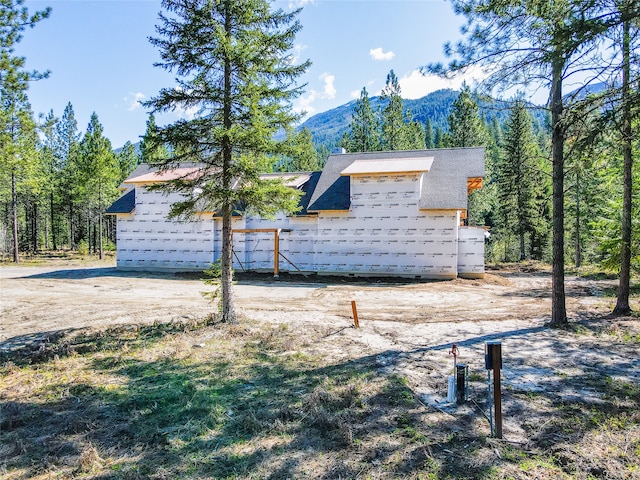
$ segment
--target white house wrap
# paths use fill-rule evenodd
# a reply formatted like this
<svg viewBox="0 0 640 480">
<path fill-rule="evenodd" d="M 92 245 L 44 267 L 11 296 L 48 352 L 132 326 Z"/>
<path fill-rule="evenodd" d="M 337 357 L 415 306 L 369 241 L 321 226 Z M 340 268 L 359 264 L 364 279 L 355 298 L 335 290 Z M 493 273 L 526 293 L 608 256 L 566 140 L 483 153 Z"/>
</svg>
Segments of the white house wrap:
<svg viewBox="0 0 640 480">
<path fill-rule="evenodd" d="M 466 215 L 469 191 L 481 187 L 484 174 L 484 148 L 460 148 L 330 155 L 322 172 L 283 174 L 287 183 L 302 190 L 301 211 L 293 216 L 280 215 L 275 219 L 265 219 L 241 213 L 233 217 L 234 241 L 234 268 L 239 271 L 295 272 L 363 276 L 399 276 L 415 278 L 454 278 L 458 276 L 478 277 L 484 275 L 484 228 L 461 225 Z M 221 219 L 211 212 L 203 212 L 194 219 L 184 222 L 168 219 L 170 204 L 180 200 L 180 194 L 148 191 L 148 184 L 164 181 L 171 172 L 158 175 L 142 164 L 123 184 L 124 194 L 105 213 L 117 216 L 117 267 L 123 269 L 188 271 L 205 269 L 221 255 Z"/>
</svg>

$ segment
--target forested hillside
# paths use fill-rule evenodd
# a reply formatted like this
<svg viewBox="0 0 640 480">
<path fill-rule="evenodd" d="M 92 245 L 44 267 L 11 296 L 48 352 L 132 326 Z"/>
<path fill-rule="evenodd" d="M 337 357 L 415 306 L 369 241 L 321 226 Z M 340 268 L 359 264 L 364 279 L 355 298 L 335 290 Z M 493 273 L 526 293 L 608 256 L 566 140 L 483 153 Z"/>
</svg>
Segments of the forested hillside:
<svg viewBox="0 0 640 480">
<path fill-rule="evenodd" d="M 355 100 L 330 110 L 313 115 L 301 124 L 300 128 L 307 128 L 311 132 L 316 148 L 324 147 L 330 151 L 339 144 L 342 137 L 348 130 L 353 117 L 353 112 L 357 101 Z M 431 93 L 419 99 L 404 99 L 404 110 L 409 112 L 414 120 L 425 125 L 429 121 L 434 131 L 438 129 L 443 133 L 447 132 L 449 127 L 448 120 L 453 104 L 460 92 L 452 89 L 442 89 Z M 499 124 L 504 124 L 513 101 L 497 100 L 484 98 L 478 101 L 481 116 L 489 123 L 495 118 Z M 530 111 L 537 129 L 543 128 L 548 121 L 548 113 L 544 108 L 530 104 Z M 370 98 L 371 107 L 374 112 L 381 112 L 386 102 L 383 98 L 378 96 Z"/>
</svg>

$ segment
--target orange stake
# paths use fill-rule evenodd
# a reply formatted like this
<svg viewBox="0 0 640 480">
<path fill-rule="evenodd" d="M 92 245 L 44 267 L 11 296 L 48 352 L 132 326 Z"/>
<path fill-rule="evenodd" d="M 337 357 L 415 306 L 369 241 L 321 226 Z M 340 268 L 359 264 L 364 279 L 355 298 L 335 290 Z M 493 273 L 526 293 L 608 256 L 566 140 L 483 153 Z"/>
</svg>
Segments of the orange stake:
<svg viewBox="0 0 640 480">
<path fill-rule="evenodd" d="M 353 316 L 354 320 L 354 324 L 356 328 L 359 328 L 359 323 L 358 318 L 356 305 L 356 301 L 354 300 L 351 301 Z"/>
</svg>

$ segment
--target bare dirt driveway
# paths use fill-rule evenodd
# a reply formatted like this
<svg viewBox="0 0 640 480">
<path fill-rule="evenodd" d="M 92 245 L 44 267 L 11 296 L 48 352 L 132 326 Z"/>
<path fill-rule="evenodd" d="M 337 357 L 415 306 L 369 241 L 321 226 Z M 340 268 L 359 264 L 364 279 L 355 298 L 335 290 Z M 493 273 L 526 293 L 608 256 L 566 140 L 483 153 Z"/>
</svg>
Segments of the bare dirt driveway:
<svg viewBox="0 0 640 480">
<path fill-rule="evenodd" d="M 269 324 L 298 331 L 309 340 L 306 348 L 313 353 L 338 361 L 374 355 L 381 370 L 401 374 L 426 402 L 446 411 L 446 379 L 452 368 L 451 346 L 454 342 L 460 349 L 459 361 L 467 363 L 476 374 L 476 390 L 483 389 L 484 343 L 490 340 L 502 340 L 505 366 L 503 373 L 506 387 L 517 392 L 553 391 L 560 398 L 590 397 L 589 388 L 567 386 L 562 380 L 568 376 L 595 374 L 640 384 L 640 365 L 636 342 L 621 342 L 616 333 L 619 329 L 640 339 L 640 324 L 636 318 L 602 319 L 613 307 L 615 281 L 568 277 L 566 284 L 568 314 L 575 325 L 592 323 L 598 324 L 583 335 L 546 328 L 550 310 L 550 275 L 542 272 L 492 271 L 483 279 L 424 282 L 363 281 L 318 277 L 284 276 L 276 280 L 269 276 L 240 276 L 235 286 L 236 305 L 249 321 Z M 208 288 L 194 276 L 119 272 L 112 266 L 87 266 L 60 265 L 56 266 L 0 266 L 1 317 L 0 332 L 0 354 L 44 342 L 51 333 L 79 329 L 100 329 L 117 325 L 196 320 L 211 314 L 212 306 L 200 294 Z M 513 439 L 526 439 L 524 422 L 507 421 L 504 432 Z M 352 328 L 351 300 L 356 300 L 361 329 Z M 526 406 L 505 400 L 505 409 L 522 412 Z"/>
<path fill-rule="evenodd" d="M 430 337 L 446 323 L 447 339 L 454 341 L 461 325 L 469 323 L 492 323 L 496 332 L 515 326 L 543 325 L 550 313 L 550 277 L 544 273 L 493 272 L 481 280 L 460 280 L 433 282 L 396 282 L 380 280 L 358 281 L 351 279 L 291 276 L 274 279 L 267 275 L 240 278 L 235 287 L 237 305 L 243 314 L 257 320 L 291 323 L 298 326 L 317 325 L 332 328 L 351 324 L 351 300 L 356 300 L 363 331 L 393 331 L 397 341 L 421 344 L 428 339 L 416 337 L 417 331 L 424 331 Z M 120 272 L 111 266 L 84 267 L 70 266 L 2 266 L 0 270 L 1 315 L 0 343 L 12 342 L 22 336 L 67 329 L 113 326 L 119 324 L 165 322 L 179 319 L 202 318 L 213 310 L 200 293 L 209 288 L 193 276 L 165 274 Z M 569 278 L 567 284 L 569 314 L 574 320 L 602 314 L 611 308 L 611 299 L 603 298 L 603 291 L 614 286 L 612 281 L 581 280 Z"/>
</svg>

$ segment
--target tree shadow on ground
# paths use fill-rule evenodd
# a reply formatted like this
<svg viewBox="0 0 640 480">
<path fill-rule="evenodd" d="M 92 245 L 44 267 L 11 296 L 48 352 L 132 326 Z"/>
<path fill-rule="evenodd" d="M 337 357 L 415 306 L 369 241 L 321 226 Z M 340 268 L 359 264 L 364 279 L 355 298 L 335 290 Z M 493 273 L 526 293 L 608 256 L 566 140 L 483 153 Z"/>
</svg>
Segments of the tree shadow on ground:
<svg viewBox="0 0 640 480">
<path fill-rule="evenodd" d="M 181 279 L 186 277 L 180 273 L 164 272 L 123 271 L 119 270 L 115 267 L 100 267 L 90 268 L 83 267 L 79 268 L 65 269 L 64 268 L 52 270 L 47 272 L 16 277 L 14 278 L 37 279 L 84 279 L 104 277 L 141 278 Z M 198 274 L 202 277 L 202 273 Z"/>
<path fill-rule="evenodd" d="M 532 437 L 528 445 L 508 446 L 492 443 L 478 427 L 480 417 L 477 412 L 443 416 L 424 404 L 401 377 L 383 372 L 377 359 L 382 356 L 390 363 L 400 361 L 406 354 L 392 350 L 329 365 L 288 350 L 292 338 L 285 331 L 265 332 L 240 338 L 231 350 L 223 340 L 235 332 L 229 330 L 199 355 L 173 355 L 161 342 L 184 331 L 158 326 L 133 330 L 121 329 L 86 337 L 68 354 L 85 362 L 84 375 L 75 380 L 65 375 L 51 378 L 38 389 L 38 398 L 5 401 L 1 408 L 2 466 L 10 471 L 20 470 L 22 479 L 62 470 L 72 475 L 88 475 L 97 478 L 353 478 L 370 476 L 377 478 L 490 478 L 498 467 L 517 467 L 534 452 L 541 456 L 550 455 L 555 468 L 569 475 L 584 467 L 596 476 L 599 471 L 570 448 L 603 425 L 622 429 L 639 424 L 640 389 L 595 371 L 567 380 L 567 386 L 593 389 L 602 400 L 579 402 L 555 394 L 559 386 L 551 379 L 541 378 L 539 393 L 513 391 L 506 393 L 517 398 L 522 424 Z M 541 327 L 503 333 L 502 337 L 537 333 Z M 60 359 L 33 367 L 43 376 Z M 465 339 L 469 345 L 496 338 L 492 335 Z M 531 417 L 527 410 L 536 402 L 544 406 Z M 422 353 L 450 347 L 438 345 L 415 350 Z M 141 353 L 143 348 L 160 349 L 148 358 Z M 625 419 L 625 425 L 617 425 L 615 418 Z M 505 458 L 494 455 L 499 448 Z"/>
</svg>

